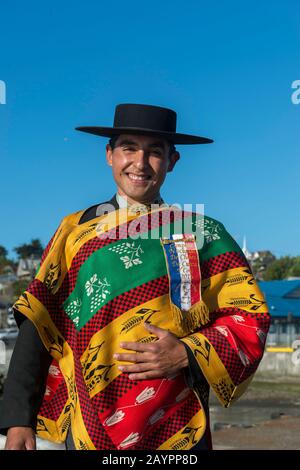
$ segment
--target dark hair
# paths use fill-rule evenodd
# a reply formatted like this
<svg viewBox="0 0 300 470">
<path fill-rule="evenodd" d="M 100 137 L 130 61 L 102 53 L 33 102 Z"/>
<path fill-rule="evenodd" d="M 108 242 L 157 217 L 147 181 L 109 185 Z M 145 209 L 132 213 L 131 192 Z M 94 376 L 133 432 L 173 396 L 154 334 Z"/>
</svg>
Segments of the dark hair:
<svg viewBox="0 0 300 470">
<path fill-rule="evenodd" d="M 112 149 L 113 150 L 114 150 L 116 143 L 117 140 L 119 136 L 120 135 L 116 135 L 109 139 L 109 144 Z M 169 145 L 169 155 L 174 154 L 172 153 L 176 152 L 176 148 L 174 144 L 171 142 L 167 140 L 167 141 Z"/>
</svg>

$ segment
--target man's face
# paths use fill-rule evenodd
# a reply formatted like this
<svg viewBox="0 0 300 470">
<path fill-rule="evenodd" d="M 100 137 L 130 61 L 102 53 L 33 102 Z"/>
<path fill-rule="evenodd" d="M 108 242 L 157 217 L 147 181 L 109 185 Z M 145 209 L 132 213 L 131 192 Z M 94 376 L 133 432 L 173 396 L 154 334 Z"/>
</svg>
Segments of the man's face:
<svg viewBox="0 0 300 470">
<path fill-rule="evenodd" d="M 175 152 L 170 155 L 169 150 L 169 143 L 160 137 L 123 134 L 118 137 L 113 151 L 109 145 L 106 146 L 106 156 L 108 164 L 112 166 L 113 174 L 118 189 L 118 193 L 127 197 L 129 202 L 134 202 L 145 203 L 153 201 L 159 195 L 160 189 L 168 172 L 172 171 L 179 157 L 179 153 Z"/>
</svg>

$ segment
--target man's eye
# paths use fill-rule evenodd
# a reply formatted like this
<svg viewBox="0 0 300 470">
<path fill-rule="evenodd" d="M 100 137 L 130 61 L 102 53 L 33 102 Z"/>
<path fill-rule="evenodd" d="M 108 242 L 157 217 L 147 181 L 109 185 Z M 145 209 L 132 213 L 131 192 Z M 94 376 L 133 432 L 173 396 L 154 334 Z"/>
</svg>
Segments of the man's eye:
<svg viewBox="0 0 300 470">
<path fill-rule="evenodd" d="M 151 151 L 151 153 L 157 156 L 161 156 L 162 155 L 162 151 L 159 149 L 155 150 L 155 149 Z"/>
<path fill-rule="evenodd" d="M 123 147 L 124 152 L 125 151 L 134 152 L 137 150 L 133 147 Z"/>
</svg>

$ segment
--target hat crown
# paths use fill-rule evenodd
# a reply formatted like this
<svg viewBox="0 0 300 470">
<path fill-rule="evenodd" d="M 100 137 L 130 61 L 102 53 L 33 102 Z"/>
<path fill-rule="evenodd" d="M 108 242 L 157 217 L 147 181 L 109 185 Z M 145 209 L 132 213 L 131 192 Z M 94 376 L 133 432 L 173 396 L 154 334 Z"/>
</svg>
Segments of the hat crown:
<svg viewBox="0 0 300 470">
<path fill-rule="evenodd" d="M 176 131 L 176 126 L 177 116 L 176 112 L 170 109 L 157 106 L 138 104 L 120 104 L 115 107 L 114 126 L 116 128 L 142 128 L 159 131 L 175 133 Z"/>
<path fill-rule="evenodd" d="M 211 139 L 205 137 L 179 133 L 176 132 L 176 128 L 177 116 L 176 112 L 168 108 L 150 105 L 140 104 L 130 104 L 118 104 L 115 109 L 114 122 L 113 127 L 101 126 L 84 126 L 76 127 L 77 130 L 100 136 L 111 137 L 122 134 L 143 135 L 159 137 L 165 139 L 174 144 L 198 144 L 213 143 Z"/>
</svg>

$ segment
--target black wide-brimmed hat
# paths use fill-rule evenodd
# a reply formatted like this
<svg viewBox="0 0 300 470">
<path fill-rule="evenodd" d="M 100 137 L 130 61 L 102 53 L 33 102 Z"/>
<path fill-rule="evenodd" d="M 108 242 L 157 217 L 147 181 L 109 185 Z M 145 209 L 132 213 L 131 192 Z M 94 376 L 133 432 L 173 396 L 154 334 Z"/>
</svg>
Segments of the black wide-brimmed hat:
<svg viewBox="0 0 300 470">
<path fill-rule="evenodd" d="M 157 106 L 138 104 L 120 104 L 116 106 L 113 127 L 93 126 L 76 127 L 77 130 L 105 137 L 111 137 L 122 134 L 131 134 L 160 136 L 175 144 L 199 144 L 212 143 L 213 140 L 205 137 L 176 133 L 176 126 L 177 116 L 176 112 L 170 109 Z"/>
</svg>

